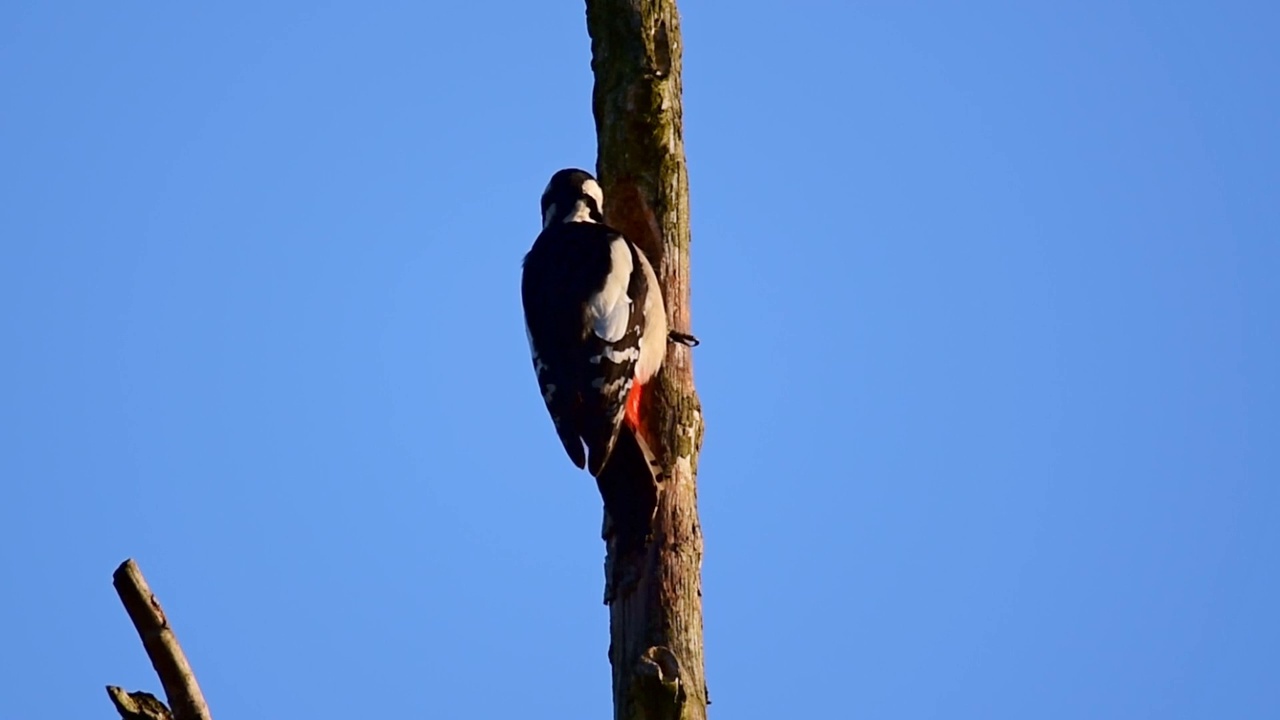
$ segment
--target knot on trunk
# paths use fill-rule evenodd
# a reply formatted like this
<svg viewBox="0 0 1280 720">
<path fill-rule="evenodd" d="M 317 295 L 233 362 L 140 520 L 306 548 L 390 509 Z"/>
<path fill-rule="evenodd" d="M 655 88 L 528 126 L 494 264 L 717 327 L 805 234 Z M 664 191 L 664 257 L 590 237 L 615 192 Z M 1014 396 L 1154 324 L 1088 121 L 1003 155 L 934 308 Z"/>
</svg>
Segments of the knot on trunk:
<svg viewBox="0 0 1280 720">
<path fill-rule="evenodd" d="M 638 660 L 635 675 L 634 697 L 641 712 L 640 716 L 648 720 L 679 720 L 686 698 L 681 679 L 680 661 L 668 647 L 656 646 L 647 649 Z"/>
</svg>

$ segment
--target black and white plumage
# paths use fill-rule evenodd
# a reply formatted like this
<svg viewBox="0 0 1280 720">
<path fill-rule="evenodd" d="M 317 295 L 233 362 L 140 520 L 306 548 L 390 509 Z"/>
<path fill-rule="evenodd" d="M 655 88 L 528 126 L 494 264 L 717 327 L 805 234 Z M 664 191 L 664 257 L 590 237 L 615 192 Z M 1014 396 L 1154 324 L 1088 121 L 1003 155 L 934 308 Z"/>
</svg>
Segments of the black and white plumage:
<svg viewBox="0 0 1280 720">
<path fill-rule="evenodd" d="M 574 168 L 554 173 L 542 196 L 543 228 L 523 262 L 522 298 L 532 359 L 544 401 L 568 455 L 575 464 L 598 478 L 624 426 L 636 431 L 641 388 L 660 370 L 668 335 L 661 290 L 651 264 L 640 249 L 603 221 L 603 192 L 591 174 Z"/>
</svg>

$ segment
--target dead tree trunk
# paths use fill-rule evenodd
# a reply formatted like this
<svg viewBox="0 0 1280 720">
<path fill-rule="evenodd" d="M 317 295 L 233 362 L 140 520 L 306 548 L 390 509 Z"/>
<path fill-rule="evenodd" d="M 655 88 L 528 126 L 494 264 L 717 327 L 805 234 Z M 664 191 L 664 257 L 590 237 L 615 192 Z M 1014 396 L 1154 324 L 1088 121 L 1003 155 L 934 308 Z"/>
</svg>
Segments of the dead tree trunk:
<svg viewBox="0 0 1280 720">
<path fill-rule="evenodd" d="M 696 471 L 703 430 L 700 404 L 694 389 L 689 347 L 672 343 L 660 374 L 644 398 L 645 437 L 657 460 L 657 501 L 645 552 L 622 555 L 611 541 L 608 547 L 606 599 L 609 603 L 615 720 L 705 720 L 708 701 L 704 675 L 700 572 L 703 548 L 696 498 Z M 675 0 L 585 0 L 595 79 L 593 106 L 598 138 L 597 174 L 605 190 L 607 220 L 648 254 L 662 283 L 671 329 L 686 333 L 690 330 L 689 246 L 690 242 L 688 183 L 682 131 L 681 36 Z"/>
</svg>

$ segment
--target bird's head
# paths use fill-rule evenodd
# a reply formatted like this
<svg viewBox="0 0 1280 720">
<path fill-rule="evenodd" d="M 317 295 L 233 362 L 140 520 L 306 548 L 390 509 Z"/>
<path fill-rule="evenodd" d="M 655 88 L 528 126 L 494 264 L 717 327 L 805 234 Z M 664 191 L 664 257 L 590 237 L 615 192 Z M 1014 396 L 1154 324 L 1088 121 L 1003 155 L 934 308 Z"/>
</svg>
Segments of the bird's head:
<svg viewBox="0 0 1280 720">
<path fill-rule="evenodd" d="M 544 229 L 555 223 L 586 222 L 603 222 L 603 192 L 600 185 L 590 173 L 579 169 L 570 168 L 560 170 L 553 175 L 542 195 L 541 204 Z"/>
</svg>

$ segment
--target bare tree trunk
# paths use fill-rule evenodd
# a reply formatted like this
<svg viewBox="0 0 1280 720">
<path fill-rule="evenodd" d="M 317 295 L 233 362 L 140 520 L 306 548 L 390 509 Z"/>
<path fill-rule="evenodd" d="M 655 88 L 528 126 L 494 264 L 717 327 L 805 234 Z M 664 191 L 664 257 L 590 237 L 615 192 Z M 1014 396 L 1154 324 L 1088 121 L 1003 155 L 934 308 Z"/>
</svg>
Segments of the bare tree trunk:
<svg viewBox="0 0 1280 720">
<path fill-rule="evenodd" d="M 657 462 L 657 502 L 645 551 L 621 554 L 613 541 L 608 545 L 606 600 L 610 604 L 614 707 L 616 720 L 658 719 L 704 720 L 708 702 L 704 674 L 700 573 L 703 548 L 696 498 L 696 471 L 703 430 L 700 403 L 694 389 L 689 347 L 671 344 L 661 372 L 643 399 L 644 437 Z M 588 30 L 591 37 L 595 81 L 593 106 L 598 138 L 597 174 L 605 190 L 607 220 L 648 254 L 663 286 L 670 325 L 675 332 L 690 332 L 689 250 L 690 242 L 688 183 L 682 132 L 681 35 L 675 0 L 586 0 Z"/>
</svg>

